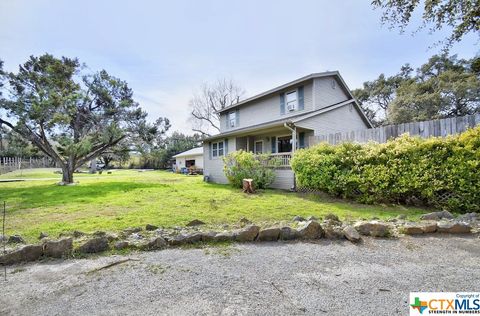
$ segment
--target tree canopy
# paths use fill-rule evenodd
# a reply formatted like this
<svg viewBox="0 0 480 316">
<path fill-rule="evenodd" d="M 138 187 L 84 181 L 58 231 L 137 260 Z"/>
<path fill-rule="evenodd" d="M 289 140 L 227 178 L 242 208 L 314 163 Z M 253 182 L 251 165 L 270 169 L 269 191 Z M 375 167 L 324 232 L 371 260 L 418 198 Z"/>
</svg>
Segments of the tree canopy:
<svg viewBox="0 0 480 316">
<path fill-rule="evenodd" d="M 0 118 L 0 123 L 28 140 L 45 154 L 55 160 L 62 167 L 64 184 L 73 182 L 73 171 L 89 161 L 96 158 L 105 151 L 126 139 L 146 138 L 150 134 L 156 132 L 156 128 L 146 121 L 147 115 L 133 98 L 133 92 L 126 82 L 109 74 L 104 70 L 93 73 L 82 73 L 84 69 L 77 58 L 57 58 L 48 54 L 37 57 L 31 56 L 24 64 L 19 66 L 18 73 L 5 73 L 7 84 L 4 88 L 9 92 L 1 100 L 1 109 L 5 115 Z"/>
<path fill-rule="evenodd" d="M 435 55 L 426 63 L 414 71 L 409 65 L 403 66 L 399 73 L 388 77 L 382 74 L 376 79 L 363 84 L 363 88 L 354 90 L 354 94 L 364 108 L 368 110 L 376 125 L 392 123 L 399 123 L 473 114 L 480 111 L 480 73 L 477 68 L 479 57 L 468 60 L 459 59 L 455 56 Z"/>
<path fill-rule="evenodd" d="M 423 1 L 415 0 L 373 0 L 372 5 L 383 10 L 382 22 L 388 24 L 393 28 L 399 28 L 403 32 L 410 23 L 416 10 L 421 10 L 423 23 L 417 29 L 428 28 L 431 33 L 445 28 L 451 28 L 450 34 L 444 39 L 443 44 L 444 49 L 448 50 L 454 43 L 462 40 L 464 36 L 470 33 L 480 35 L 480 0 L 427 0 Z"/>
</svg>

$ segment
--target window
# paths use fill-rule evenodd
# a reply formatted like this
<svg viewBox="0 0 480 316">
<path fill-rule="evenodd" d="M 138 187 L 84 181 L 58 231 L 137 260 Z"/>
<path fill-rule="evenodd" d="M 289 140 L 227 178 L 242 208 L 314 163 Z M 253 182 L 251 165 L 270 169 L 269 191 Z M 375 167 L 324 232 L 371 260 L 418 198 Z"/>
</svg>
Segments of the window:
<svg viewBox="0 0 480 316">
<path fill-rule="evenodd" d="M 223 142 L 219 142 L 218 145 L 218 156 L 223 156 L 224 154 L 224 144 Z"/>
<path fill-rule="evenodd" d="M 236 125 L 236 112 L 234 111 L 229 113 L 229 119 L 228 121 L 229 127 L 235 127 Z"/>
<path fill-rule="evenodd" d="M 295 111 L 297 107 L 297 91 L 291 91 L 286 94 L 286 100 L 287 110 L 290 111 Z"/>
<path fill-rule="evenodd" d="M 212 158 L 214 158 L 219 157 L 224 155 L 224 142 L 222 141 L 218 142 L 216 142 L 212 143 Z"/>
<path fill-rule="evenodd" d="M 263 141 L 255 141 L 255 145 L 254 149 L 256 154 L 262 154 L 263 152 Z"/>
</svg>

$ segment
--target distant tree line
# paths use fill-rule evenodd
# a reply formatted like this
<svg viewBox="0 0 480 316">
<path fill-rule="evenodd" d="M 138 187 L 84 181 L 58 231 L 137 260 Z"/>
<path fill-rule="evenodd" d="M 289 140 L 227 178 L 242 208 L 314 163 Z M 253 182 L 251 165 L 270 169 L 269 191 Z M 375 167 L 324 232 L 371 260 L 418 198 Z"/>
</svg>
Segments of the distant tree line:
<svg viewBox="0 0 480 316">
<path fill-rule="evenodd" d="M 424 64 L 415 70 L 408 64 L 404 65 L 397 74 L 390 76 L 382 74 L 375 80 L 364 82 L 362 88 L 354 90 L 353 94 L 361 104 L 370 120 L 377 126 L 415 121 L 427 120 L 472 114 L 480 112 L 480 57 L 469 59 L 458 59 L 457 56 L 435 55 Z"/>
</svg>

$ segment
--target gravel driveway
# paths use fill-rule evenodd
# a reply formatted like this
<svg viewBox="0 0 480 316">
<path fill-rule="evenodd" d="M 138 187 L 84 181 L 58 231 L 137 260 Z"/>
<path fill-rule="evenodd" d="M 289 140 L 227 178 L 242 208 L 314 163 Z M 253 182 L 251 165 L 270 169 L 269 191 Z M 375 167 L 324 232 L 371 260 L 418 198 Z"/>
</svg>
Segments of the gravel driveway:
<svg viewBox="0 0 480 316">
<path fill-rule="evenodd" d="M 231 246 L 200 249 L 173 249 L 155 252 L 62 261 L 54 261 L 10 267 L 7 282 L 0 281 L 0 315 L 247 315 L 255 314 L 262 315 L 407 315 L 409 291 L 480 291 L 480 240 L 478 236 L 454 237 L 436 235 L 431 237 L 403 238 L 395 240 L 367 239 L 359 246 L 343 240 L 335 242 L 324 240 L 314 243 L 288 243 L 236 244 Z M 103 266 L 128 258 L 136 259 L 99 270 Z"/>
</svg>

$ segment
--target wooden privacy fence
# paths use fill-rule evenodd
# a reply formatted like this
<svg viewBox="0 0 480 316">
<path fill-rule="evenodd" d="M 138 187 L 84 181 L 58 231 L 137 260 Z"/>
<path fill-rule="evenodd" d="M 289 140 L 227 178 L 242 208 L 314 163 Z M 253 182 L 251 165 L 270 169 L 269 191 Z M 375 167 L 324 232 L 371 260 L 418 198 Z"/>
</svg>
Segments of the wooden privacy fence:
<svg viewBox="0 0 480 316">
<path fill-rule="evenodd" d="M 16 170 L 26 169 L 33 168 L 38 168 L 57 167 L 56 163 L 49 158 L 32 158 L 10 157 L 0 157 L 0 174 L 2 174 Z"/>
<path fill-rule="evenodd" d="M 415 122 L 384 126 L 376 128 L 351 131 L 311 136 L 309 138 L 309 146 L 322 142 L 327 142 L 334 145 L 344 142 L 350 142 L 365 143 L 369 141 L 374 141 L 380 143 L 384 143 L 391 138 L 395 138 L 407 132 L 412 136 L 419 136 L 423 138 L 434 137 L 444 137 L 448 135 L 458 134 L 465 131 L 469 128 L 480 125 L 480 114 L 474 114 L 465 116 L 419 122 Z"/>
</svg>

